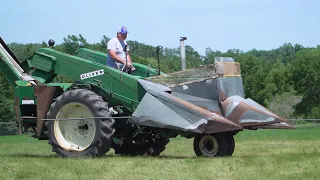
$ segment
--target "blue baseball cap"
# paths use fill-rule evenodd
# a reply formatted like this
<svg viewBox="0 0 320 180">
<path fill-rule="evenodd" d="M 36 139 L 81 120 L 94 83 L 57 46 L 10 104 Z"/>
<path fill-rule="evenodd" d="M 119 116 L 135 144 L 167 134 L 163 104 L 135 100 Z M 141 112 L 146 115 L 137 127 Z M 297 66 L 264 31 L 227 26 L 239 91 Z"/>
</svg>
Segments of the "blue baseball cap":
<svg viewBox="0 0 320 180">
<path fill-rule="evenodd" d="M 124 26 L 120 26 L 117 31 L 117 33 L 126 34 L 128 33 L 127 28 Z"/>
</svg>

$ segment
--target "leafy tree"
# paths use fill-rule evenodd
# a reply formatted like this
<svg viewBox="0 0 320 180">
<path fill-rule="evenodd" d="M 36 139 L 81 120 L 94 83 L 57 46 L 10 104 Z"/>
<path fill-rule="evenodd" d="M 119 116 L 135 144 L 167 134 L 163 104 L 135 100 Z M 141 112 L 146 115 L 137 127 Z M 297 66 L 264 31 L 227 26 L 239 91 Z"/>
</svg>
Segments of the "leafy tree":
<svg viewBox="0 0 320 180">
<path fill-rule="evenodd" d="M 193 68 L 204 64 L 202 56 L 190 46 L 186 45 L 188 46 L 185 46 L 186 57 L 187 67 L 188 68 Z"/>
<path fill-rule="evenodd" d="M 295 94 L 297 93 L 293 91 L 289 91 L 291 92 L 278 93 L 270 98 L 269 97 L 268 105 L 267 107 L 273 112 L 279 116 L 285 118 L 289 119 L 290 118 L 297 118 L 294 113 L 295 109 L 294 106 L 300 102 L 301 102 L 302 97 Z"/>
<path fill-rule="evenodd" d="M 317 109 L 312 110 L 314 107 L 318 107 L 320 103 L 320 90 L 319 86 L 320 82 L 320 75 L 319 71 L 320 65 L 320 49 L 314 48 L 310 49 L 305 49 L 301 50 L 297 53 L 295 61 L 292 62 L 291 71 L 292 75 L 291 76 L 291 82 L 298 94 L 303 96 L 302 102 L 297 105 L 295 110 L 297 114 L 303 114 L 307 117 L 311 117 L 313 114 L 317 114 Z M 318 117 L 313 117 L 316 118 Z"/>
<path fill-rule="evenodd" d="M 289 71 L 287 67 L 279 60 L 274 64 L 273 64 L 271 69 L 264 80 L 265 87 L 261 92 L 265 95 L 265 99 L 264 103 L 267 105 L 268 104 L 268 100 L 273 98 L 276 94 L 281 95 L 282 93 L 289 92 L 292 88 L 289 83 Z"/>
<path fill-rule="evenodd" d="M 0 91 L 0 122 L 6 122 L 13 121 L 15 120 L 15 116 L 13 102 L 13 90 L 12 88 L 7 81 L 5 77 L 1 74 L 0 75 L 0 84 L 1 82 Z"/>
<path fill-rule="evenodd" d="M 311 113 L 310 117 L 313 118 L 319 118 L 320 116 L 320 106 L 318 105 L 314 106 L 316 107 L 312 107 L 311 112 Z"/>
<path fill-rule="evenodd" d="M 263 105 L 265 105 L 265 104 L 264 100 L 268 97 L 267 96 L 266 92 L 262 91 L 265 87 L 264 79 L 266 78 L 269 72 L 269 67 L 270 65 L 251 55 L 243 55 L 239 56 L 235 56 L 236 61 L 240 62 L 241 68 L 241 72 L 243 79 L 244 89 L 246 97 L 249 97 L 259 103 Z"/>
<path fill-rule="evenodd" d="M 89 46 L 86 39 L 80 34 L 78 38 L 76 35 L 69 35 L 65 38 L 64 39 L 63 45 L 64 47 L 64 52 L 65 52 L 72 55 L 74 54 L 76 50 L 82 47 L 86 48 L 87 47 Z"/>
<path fill-rule="evenodd" d="M 44 46 L 43 42 L 42 44 L 32 43 L 24 44 L 12 43 L 8 44 L 8 46 L 10 49 L 20 61 L 23 61 L 27 59 L 33 55 L 38 49 Z"/>
<path fill-rule="evenodd" d="M 223 53 L 220 51 L 214 51 L 210 48 L 208 48 L 210 47 L 206 48 L 205 52 L 204 61 L 205 64 L 213 64 L 214 62 L 215 57 L 219 57 L 223 56 Z"/>
<path fill-rule="evenodd" d="M 282 61 L 285 65 L 286 64 L 293 61 L 295 58 L 295 50 L 294 45 L 293 47 L 291 43 L 286 43 L 284 44 L 279 48 L 281 52 Z"/>
</svg>

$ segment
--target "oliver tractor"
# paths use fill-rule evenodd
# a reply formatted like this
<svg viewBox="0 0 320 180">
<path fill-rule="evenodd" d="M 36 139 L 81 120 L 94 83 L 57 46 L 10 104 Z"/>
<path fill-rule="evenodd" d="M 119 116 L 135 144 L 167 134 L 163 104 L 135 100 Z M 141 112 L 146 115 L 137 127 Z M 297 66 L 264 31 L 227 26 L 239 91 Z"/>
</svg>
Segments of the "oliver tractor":
<svg viewBox="0 0 320 180">
<path fill-rule="evenodd" d="M 0 70 L 14 89 L 14 101 L 17 125 L 22 134 L 31 127 L 34 131 L 33 137 L 42 140 L 47 140 L 52 147 L 52 151 L 63 157 L 99 157 L 105 155 L 112 147 L 118 155 L 144 155 L 159 156 L 164 150 L 170 139 L 179 136 L 187 138 L 194 138 L 193 150 L 197 156 L 214 157 L 229 156 L 233 154 L 235 146 L 234 136 L 244 129 L 275 128 L 294 128 L 286 124 L 286 120 L 276 115 L 269 110 L 250 99 L 245 99 L 240 69 L 240 65 L 231 58 L 216 58 L 214 64 L 167 74 L 143 64 L 133 63 L 136 68 L 133 72 L 111 68 L 105 65 L 107 54 L 83 48 L 78 49 L 74 55 L 66 54 L 53 49 L 54 41 L 49 41 L 50 48 L 40 48 L 29 59 L 21 61 L 13 54 L 0 37 Z M 52 83 L 57 75 L 71 79 L 73 83 Z M 157 49 L 157 54 L 161 50 Z"/>
</svg>

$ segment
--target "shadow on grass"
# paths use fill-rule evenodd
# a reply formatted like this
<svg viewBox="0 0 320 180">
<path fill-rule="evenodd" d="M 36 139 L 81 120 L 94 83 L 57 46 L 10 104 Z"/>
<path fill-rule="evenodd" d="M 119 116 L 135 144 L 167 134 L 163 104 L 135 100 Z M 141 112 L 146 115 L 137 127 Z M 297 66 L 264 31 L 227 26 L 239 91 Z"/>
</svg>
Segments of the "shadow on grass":
<svg viewBox="0 0 320 180">
<path fill-rule="evenodd" d="M 2 158 L 8 157 L 19 158 L 36 158 L 57 159 L 144 159 L 142 158 L 151 159 L 183 159 L 187 160 L 198 159 L 213 159 L 215 158 L 211 158 L 192 156 L 186 156 L 166 155 L 166 154 L 158 156 L 129 156 L 113 154 L 107 154 L 101 157 L 77 157 L 79 158 L 74 157 L 66 158 L 58 156 L 60 155 L 54 154 L 50 154 L 46 155 L 38 154 L 16 153 L 14 154 L 0 154 L 1 159 Z M 238 158 L 255 158 L 264 157 L 277 158 L 281 159 L 284 158 L 288 158 L 315 157 L 319 157 L 320 155 L 320 150 L 315 150 L 317 151 L 309 152 L 303 152 L 285 153 L 281 154 L 275 153 L 266 154 L 262 155 L 240 155 L 242 154 L 237 155 L 222 157 L 216 157 L 219 158 L 227 159 Z"/>
<path fill-rule="evenodd" d="M 110 159 L 117 158 L 117 159 L 122 158 L 126 159 L 131 158 L 138 158 L 165 159 L 195 159 L 199 157 L 193 156 L 179 156 L 169 155 L 151 156 L 129 156 L 113 154 L 107 154 L 101 157 L 77 157 L 79 158 L 74 157 L 70 157 L 69 159 Z M 63 158 L 65 157 L 60 157 L 59 155 L 55 154 L 46 155 L 38 154 L 17 153 L 13 154 L 0 154 L 0 157 L 4 157 L 23 158 L 46 158 L 51 159 L 55 158 L 60 159 L 58 158 L 65 159 Z M 65 158 L 66 160 L 69 158 Z"/>
<path fill-rule="evenodd" d="M 109 154 L 102 157 L 105 158 L 141 158 L 158 159 L 195 159 L 198 157 L 194 156 L 182 156 L 168 155 L 152 156 L 131 156 L 111 154 Z"/>
<path fill-rule="evenodd" d="M 280 154 L 276 153 L 273 154 L 273 153 L 257 155 L 238 155 L 233 157 L 240 158 L 245 158 L 243 159 L 252 158 L 270 158 L 279 160 L 284 159 L 297 159 L 314 158 L 318 158 L 320 155 L 320 151 L 318 150 L 314 151 L 306 152 L 301 152 L 283 153 Z"/>
<path fill-rule="evenodd" d="M 35 154 L 19 153 L 15 153 L 17 154 L 0 154 L 0 157 L 7 157 L 22 158 L 53 158 L 60 157 L 54 154 L 52 155 L 47 155 Z"/>
</svg>

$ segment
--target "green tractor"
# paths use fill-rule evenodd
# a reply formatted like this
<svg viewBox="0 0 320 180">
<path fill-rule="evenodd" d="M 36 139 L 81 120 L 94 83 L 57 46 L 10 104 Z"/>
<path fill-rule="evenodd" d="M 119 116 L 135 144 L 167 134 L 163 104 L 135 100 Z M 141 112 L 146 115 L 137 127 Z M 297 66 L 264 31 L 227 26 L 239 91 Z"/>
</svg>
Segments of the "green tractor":
<svg viewBox="0 0 320 180">
<path fill-rule="evenodd" d="M 269 110 L 250 99 L 246 99 L 244 96 L 240 65 L 231 58 L 216 58 L 214 64 L 167 74 L 143 64 L 133 63 L 137 71 L 129 72 L 124 69 L 119 70 L 105 66 L 107 54 L 83 48 L 77 50 L 74 55 L 66 54 L 53 49 L 54 41 L 49 41 L 50 48 L 41 48 L 25 61 L 18 60 L 0 37 L 0 69 L 14 89 L 14 104 L 18 128 L 22 134 L 31 127 L 34 131 L 34 138 L 41 140 L 48 140 L 54 152 L 63 157 L 81 157 L 86 156 L 99 157 L 105 155 L 112 147 L 119 155 L 144 155 L 159 156 L 171 139 L 180 136 L 187 138 L 194 138 L 193 148 L 196 155 L 208 157 L 229 156 L 233 154 L 235 146 L 234 136 L 244 129 L 275 128 L 294 128 L 286 124 L 286 120 L 276 115 Z M 57 75 L 71 79 L 73 83 L 52 83 Z"/>
</svg>

